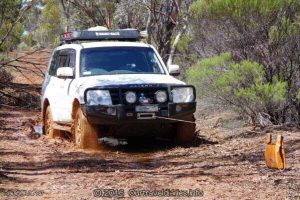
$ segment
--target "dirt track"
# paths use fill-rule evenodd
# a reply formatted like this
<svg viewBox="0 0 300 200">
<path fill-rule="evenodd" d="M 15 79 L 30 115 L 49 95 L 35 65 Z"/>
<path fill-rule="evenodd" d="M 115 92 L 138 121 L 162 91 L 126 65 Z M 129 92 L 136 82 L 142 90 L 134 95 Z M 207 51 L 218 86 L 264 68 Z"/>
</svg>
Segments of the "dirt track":
<svg viewBox="0 0 300 200">
<path fill-rule="evenodd" d="M 1 110 L 0 115 L 0 195 L 6 199 L 16 199 L 17 190 L 26 190 L 21 195 L 29 195 L 29 191 L 42 196 L 22 196 L 23 199 L 88 199 L 94 199 L 93 190 L 97 188 L 106 189 L 124 189 L 127 198 L 129 189 L 143 189 L 148 190 L 177 189 L 181 190 L 192 189 L 203 190 L 204 196 L 197 199 L 290 199 L 300 199 L 300 141 L 299 132 L 285 134 L 288 169 L 281 171 L 268 169 L 265 167 L 263 154 L 264 146 L 264 135 L 244 131 L 250 127 L 244 127 L 238 130 L 229 131 L 220 125 L 215 126 L 215 116 L 207 116 L 199 123 L 200 133 L 198 140 L 193 144 L 187 147 L 180 147 L 164 142 L 152 141 L 140 143 L 134 142 L 125 147 L 109 148 L 94 152 L 86 152 L 76 149 L 71 142 L 64 139 L 49 140 L 45 135 L 36 139 L 35 135 L 30 134 L 29 126 L 38 118 L 39 113 L 21 111 Z M 188 199 L 196 199 L 195 196 Z M 165 199 L 156 197 L 155 199 Z"/>
</svg>

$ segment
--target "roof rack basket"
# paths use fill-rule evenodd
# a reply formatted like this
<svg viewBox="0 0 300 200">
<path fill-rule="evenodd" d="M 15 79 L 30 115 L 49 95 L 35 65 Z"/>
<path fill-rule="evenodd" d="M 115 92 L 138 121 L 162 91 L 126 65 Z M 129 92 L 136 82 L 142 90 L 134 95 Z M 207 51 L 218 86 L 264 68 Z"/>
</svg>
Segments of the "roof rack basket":
<svg viewBox="0 0 300 200">
<path fill-rule="evenodd" d="M 139 31 L 136 29 L 124 29 L 122 30 L 116 30 L 110 31 L 112 30 L 98 31 L 92 31 L 88 30 L 80 31 L 75 31 L 69 32 L 62 34 L 60 39 L 62 44 L 68 44 L 81 41 L 103 41 L 107 40 L 126 41 L 138 41 L 141 39 L 141 35 Z"/>
</svg>

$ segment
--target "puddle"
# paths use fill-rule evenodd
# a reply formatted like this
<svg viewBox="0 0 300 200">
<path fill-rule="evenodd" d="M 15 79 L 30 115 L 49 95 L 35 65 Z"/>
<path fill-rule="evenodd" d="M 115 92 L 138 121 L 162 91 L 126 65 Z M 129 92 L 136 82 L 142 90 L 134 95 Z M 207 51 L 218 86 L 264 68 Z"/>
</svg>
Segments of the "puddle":
<svg viewBox="0 0 300 200">
<path fill-rule="evenodd" d="M 98 154 L 106 159 L 117 159 L 126 161 L 128 164 L 133 166 L 137 168 L 156 168 L 164 165 L 166 161 L 162 160 L 156 156 L 156 152 L 164 151 L 173 147 L 175 145 L 170 141 L 159 138 L 146 138 L 142 137 L 122 139 L 118 138 L 110 137 L 99 138 L 99 148 L 93 149 L 86 149 L 82 151 L 87 152 L 94 154 Z M 32 143 L 34 139 L 38 139 L 43 133 L 42 126 L 35 125 L 27 126 L 28 130 L 18 130 L 18 138 L 19 142 L 28 144 Z"/>
<path fill-rule="evenodd" d="M 34 132 L 37 134 L 42 135 L 43 134 L 43 130 L 42 126 L 33 126 Z"/>
<path fill-rule="evenodd" d="M 149 154 L 147 155 L 138 155 L 134 157 L 134 161 L 136 165 L 149 168 L 152 168 L 161 166 L 163 164 L 160 160 L 153 158 L 153 156 Z"/>
<path fill-rule="evenodd" d="M 140 137 L 136 138 L 131 138 L 123 139 L 111 137 L 104 137 L 99 139 L 99 148 L 93 149 L 86 149 L 82 152 L 87 152 L 93 154 L 99 154 L 99 156 L 109 160 L 112 159 L 122 160 L 130 165 L 134 168 L 145 168 L 143 169 L 157 168 L 165 164 L 166 161 L 162 160 L 156 156 L 156 152 L 166 150 L 173 147 L 172 143 L 171 143 L 166 140 L 157 139 Z M 29 144 L 33 143 L 35 139 L 38 139 L 43 133 L 42 126 L 30 125 L 25 127 L 28 128 L 27 130 L 21 129 L 18 130 L 18 139 L 20 143 L 24 143 Z"/>
<path fill-rule="evenodd" d="M 21 143 L 28 143 L 26 144 L 32 143 L 32 139 L 33 140 L 40 138 L 43 133 L 43 131 L 42 126 L 26 126 L 25 131 L 24 129 L 20 130 L 18 130 L 18 141 Z M 21 127 L 23 125 L 20 123 L 19 127 Z"/>
<path fill-rule="evenodd" d="M 132 138 L 122 139 L 110 137 L 99 138 L 99 150 L 92 150 L 94 151 L 89 150 L 90 153 L 97 154 L 105 159 L 112 159 L 123 160 L 134 168 L 145 168 L 143 169 L 157 168 L 165 164 L 168 161 L 166 161 L 160 157 L 157 157 L 157 153 L 159 154 L 164 151 L 173 147 L 175 145 L 167 140 L 159 140 L 152 138 Z"/>
</svg>

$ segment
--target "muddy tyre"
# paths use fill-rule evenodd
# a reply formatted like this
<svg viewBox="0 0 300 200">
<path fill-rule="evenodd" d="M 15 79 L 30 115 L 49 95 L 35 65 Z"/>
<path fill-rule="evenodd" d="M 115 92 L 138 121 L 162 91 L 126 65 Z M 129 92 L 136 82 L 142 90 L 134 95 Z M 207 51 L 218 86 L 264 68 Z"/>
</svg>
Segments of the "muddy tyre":
<svg viewBox="0 0 300 200">
<path fill-rule="evenodd" d="M 46 109 L 44 120 L 44 127 L 45 133 L 49 138 L 62 137 L 64 136 L 64 132 L 60 130 L 54 129 L 54 120 L 53 122 L 52 112 L 50 107 L 49 105 Z"/>
<path fill-rule="evenodd" d="M 80 107 L 78 107 L 75 112 L 73 116 L 74 116 L 72 128 L 72 134 L 74 139 L 75 145 L 82 149 L 97 149 L 98 147 L 98 135 L 96 126 L 92 125 L 87 119 L 85 115 L 83 113 Z"/>
<path fill-rule="evenodd" d="M 180 122 L 175 125 L 176 136 L 175 134 L 175 142 L 178 144 L 188 144 L 192 142 L 196 137 L 196 125 L 193 123 Z M 188 118 L 185 120 L 195 122 L 195 120 L 194 116 Z"/>
</svg>

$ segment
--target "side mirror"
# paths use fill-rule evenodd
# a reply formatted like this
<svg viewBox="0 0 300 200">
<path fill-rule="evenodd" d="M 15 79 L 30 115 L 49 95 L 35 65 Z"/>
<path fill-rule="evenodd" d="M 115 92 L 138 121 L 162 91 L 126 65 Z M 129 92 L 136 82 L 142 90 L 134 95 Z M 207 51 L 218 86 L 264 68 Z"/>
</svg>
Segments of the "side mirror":
<svg viewBox="0 0 300 200">
<path fill-rule="evenodd" d="M 179 65 L 171 65 L 167 66 L 169 67 L 169 74 L 174 76 L 178 76 L 180 73 L 180 69 Z"/>
<path fill-rule="evenodd" d="M 57 69 L 57 73 L 56 74 L 58 78 L 72 78 L 74 77 L 74 73 L 73 68 L 69 67 L 61 67 Z"/>
</svg>

